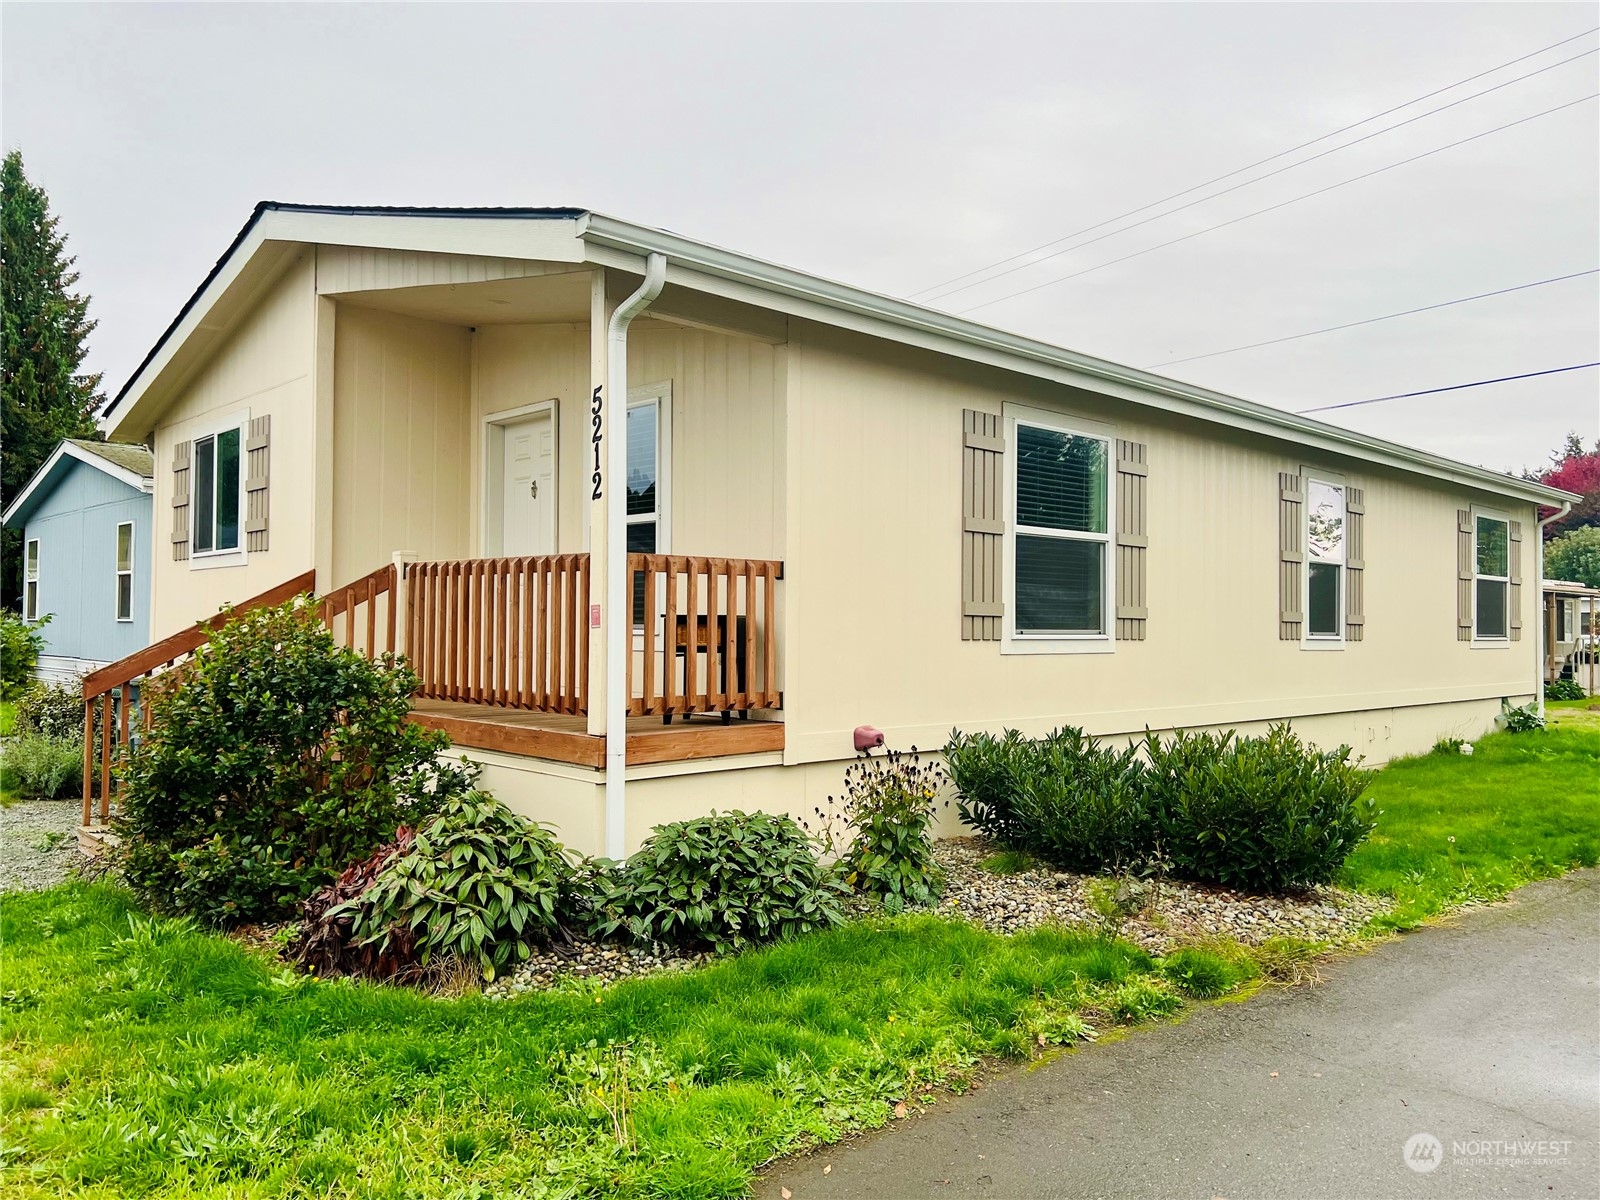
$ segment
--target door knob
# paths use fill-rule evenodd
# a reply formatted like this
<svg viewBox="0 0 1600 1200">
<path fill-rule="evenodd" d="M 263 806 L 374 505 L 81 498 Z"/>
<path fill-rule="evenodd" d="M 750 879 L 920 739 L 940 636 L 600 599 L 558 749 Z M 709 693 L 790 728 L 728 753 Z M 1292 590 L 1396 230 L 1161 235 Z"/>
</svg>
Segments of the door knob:
<svg viewBox="0 0 1600 1200">
<path fill-rule="evenodd" d="M 538 483 L 536 479 L 530 483 L 530 494 L 531 498 L 536 499 L 538 498 Z"/>
</svg>

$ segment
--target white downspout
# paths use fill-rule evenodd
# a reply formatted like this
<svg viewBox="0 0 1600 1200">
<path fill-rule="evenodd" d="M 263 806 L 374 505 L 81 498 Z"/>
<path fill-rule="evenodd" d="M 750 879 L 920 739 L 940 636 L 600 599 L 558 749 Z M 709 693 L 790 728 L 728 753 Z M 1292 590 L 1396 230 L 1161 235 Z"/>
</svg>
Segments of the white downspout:
<svg viewBox="0 0 1600 1200">
<path fill-rule="evenodd" d="M 625 812 L 626 721 L 628 704 L 627 669 L 631 630 L 628 608 L 630 590 L 626 564 L 627 379 L 627 331 L 632 320 L 658 297 L 664 285 L 667 261 L 663 253 L 649 253 L 643 284 L 615 310 L 607 326 L 607 345 L 605 438 L 606 442 L 606 482 L 605 702 L 605 854 L 619 861 L 625 856 L 626 831 Z"/>
<path fill-rule="evenodd" d="M 1543 591 L 1544 533 L 1546 526 L 1564 517 L 1571 511 L 1572 502 L 1563 502 L 1557 511 L 1547 518 L 1537 521 L 1536 556 L 1536 590 L 1539 618 L 1537 623 L 1536 668 L 1535 682 L 1538 714 L 1542 721 L 1546 714 L 1546 708 L 1544 680 L 1547 631 L 1545 627 L 1547 608 Z"/>
</svg>

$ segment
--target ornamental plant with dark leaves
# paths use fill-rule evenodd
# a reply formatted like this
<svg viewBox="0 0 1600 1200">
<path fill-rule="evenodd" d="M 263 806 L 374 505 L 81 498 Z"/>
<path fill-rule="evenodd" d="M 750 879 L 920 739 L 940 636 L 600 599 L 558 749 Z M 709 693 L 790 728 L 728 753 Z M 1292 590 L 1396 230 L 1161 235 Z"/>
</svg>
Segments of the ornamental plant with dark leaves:
<svg viewBox="0 0 1600 1200">
<path fill-rule="evenodd" d="M 219 925 L 290 918 L 310 893 L 394 837 L 399 825 L 414 825 L 470 786 L 471 773 L 436 762 L 449 740 L 406 719 L 417 678 L 391 655 L 372 661 L 335 643 L 309 599 L 236 616 L 211 634 L 194 659 L 141 689 L 151 725 L 122 765 L 119 863 L 128 882 L 147 904 Z"/>
<path fill-rule="evenodd" d="M 938 762 L 923 762 L 915 747 L 908 753 L 890 751 L 882 757 L 865 756 L 846 769 L 842 799 L 828 798 L 828 809 L 817 809 L 826 850 L 832 853 L 838 841 L 844 842 L 835 867 L 844 885 L 888 903 L 891 908 L 935 903 L 944 880 L 933 856 L 931 830 L 939 795 L 947 780 Z"/>
<path fill-rule="evenodd" d="M 791 817 L 735 811 L 657 827 L 625 865 L 595 875 L 591 932 L 596 938 L 623 937 L 645 945 L 658 941 L 730 953 L 758 943 L 819 930 L 841 923 L 840 884 L 819 864 L 812 841 Z"/>
<path fill-rule="evenodd" d="M 418 830 L 410 845 L 385 864 L 368 890 L 326 913 L 329 921 L 351 920 L 354 943 L 370 949 L 378 961 L 415 952 L 423 967 L 445 953 L 478 965 L 487 981 L 529 956 L 532 946 L 571 940 L 566 924 L 576 909 L 575 869 L 549 829 L 514 813 L 488 793 L 475 790 L 450 800 Z"/>
</svg>

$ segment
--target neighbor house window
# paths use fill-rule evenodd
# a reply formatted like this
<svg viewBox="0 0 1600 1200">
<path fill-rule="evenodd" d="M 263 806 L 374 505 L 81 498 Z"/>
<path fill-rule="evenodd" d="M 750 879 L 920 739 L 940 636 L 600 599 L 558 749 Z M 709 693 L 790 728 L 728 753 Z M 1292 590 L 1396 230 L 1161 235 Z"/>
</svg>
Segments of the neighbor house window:
<svg viewBox="0 0 1600 1200">
<path fill-rule="evenodd" d="M 1109 526 L 1109 441 L 1103 438 L 1020 418 L 1015 421 L 1013 554 L 1012 603 L 1014 637 L 1025 638 L 1104 636 L 1108 630 Z"/>
<path fill-rule="evenodd" d="M 626 491 L 626 546 L 629 553 L 653 554 L 658 552 L 661 514 L 660 443 L 660 402 L 656 397 L 629 405 L 626 418 L 627 458 Z M 634 573 L 632 609 L 634 626 L 641 626 L 645 618 L 644 573 Z"/>
<path fill-rule="evenodd" d="M 1338 639 L 1342 637 L 1342 624 L 1345 551 L 1345 504 L 1344 487 L 1311 477 L 1307 482 L 1306 492 L 1308 569 L 1307 574 L 1307 636 L 1312 639 Z"/>
<path fill-rule="evenodd" d="M 40 543 L 39 539 L 29 539 L 26 545 L 23 608 L 23 617 L 28 620 L 37 620 L 39 616 L 39 593 Z"/>
<path fill-rule="evenodd" d="M 121 622 L 131 622 L 133 618 L 133 576 L 134 526 L 132 522 L 124 522 L 117 525 L 116 554 L 116 621 Z"/>
<path fill-rule="evenodd" d="M 237 551 L 240 545 L 241 455 L 241 429 L 233 428 L 194 440 L 194 509 L 193 552 L 198 555 L 232 551 Z"/>
<path fill-rule="evenodd" d="M 1478 514 L 1475 521 L 1474 636 L 1480 639 L 1504 639 L 1508 637 L 1509 583 L 1509 525 L 1506 519 Z"/>
</svg>

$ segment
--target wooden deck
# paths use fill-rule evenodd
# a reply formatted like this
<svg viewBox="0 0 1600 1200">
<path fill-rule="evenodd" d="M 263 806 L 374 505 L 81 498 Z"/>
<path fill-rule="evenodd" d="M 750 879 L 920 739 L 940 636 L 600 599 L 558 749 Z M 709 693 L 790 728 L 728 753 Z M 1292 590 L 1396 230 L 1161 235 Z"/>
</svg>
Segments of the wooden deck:
<svg viewBox="0 0 1600 1200">
<path fill-rule="evenodd" d="M 496 751 L 600 769 L 604 764 L 605 738 L 586 733 L 586 717 L 526 711 L 480 704 L 420 699 L 413 702 L 412 720 L 425 727 L 444 731 L 457 746 Z M 717 717 L 678 718 L 669 726 L 658 716 L 629 717 L 627 724 L 626 761 L 629 766 L 783 751 L 784 729 L 782 722 L 737 719 L 724 726 Z"/>
</svg>

